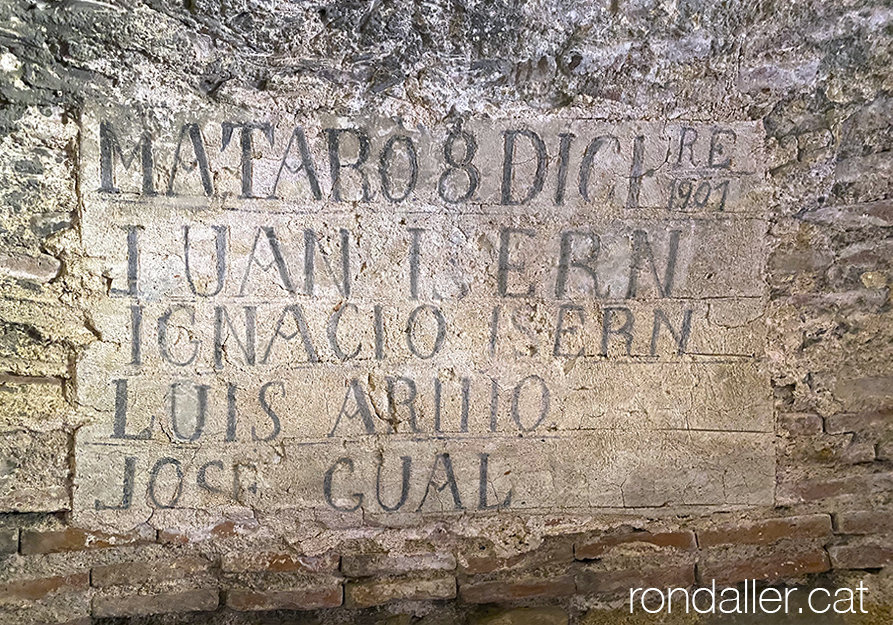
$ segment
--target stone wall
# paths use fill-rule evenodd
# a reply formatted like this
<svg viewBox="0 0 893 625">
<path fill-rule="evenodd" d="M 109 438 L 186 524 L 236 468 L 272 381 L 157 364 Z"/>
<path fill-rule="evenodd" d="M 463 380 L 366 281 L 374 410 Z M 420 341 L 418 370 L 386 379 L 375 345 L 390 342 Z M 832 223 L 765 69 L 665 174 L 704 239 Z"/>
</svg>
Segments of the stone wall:
<svg viewBox="0 0 893 625">
<path fill-rule="evenodd" d="M 829 622 L 889 623 L 893 601 L 893 325 L 890 301 L 893 213 L 893 13 L 887 3 L 861 0 L 753 2 L 348 2 L 5 1 L 0 14 L 0 623 L 180 622 L 465 623 L 616 623 L 629 587 L 706 584 L 868 585 L 870 610 Z"/>
</svg>

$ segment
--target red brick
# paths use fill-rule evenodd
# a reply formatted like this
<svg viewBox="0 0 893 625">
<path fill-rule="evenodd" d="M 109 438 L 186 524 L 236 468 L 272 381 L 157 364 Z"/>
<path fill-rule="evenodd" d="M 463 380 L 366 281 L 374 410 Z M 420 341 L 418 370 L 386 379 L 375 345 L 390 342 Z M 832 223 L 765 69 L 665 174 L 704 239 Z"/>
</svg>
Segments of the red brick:
<svg viewBox="0 0 893 625">
<path fill-rule="evenodd" d="M 805 413 L 785 413 L 778 416 L 778 427 L 782 430 L 793 436 L 814 436 L 823 433 L 823 421 L 821 417 L 815 414 Z"/>
<path fill-rule="evenodd" d="M 75 528 L 68 528 L 60 531 L 45 531 L 23 530 L 21 536 L 21 553 L 25 555 L 58 553 L 60 552 L 107 548 L 112 546 L 146 544 L 153 542 L 155 537 L 154 531 L 146 529 L 135 530 L 124 534 L 111 534 L 99 532 L 92 532 Z"/>
<path fill-rule="evenodd" d="M 847 534 L 875 534 L 893 532 L 893 510 L 869 510 L 865 511 L 842 512 L 835 515 L 838 533 Z"/>
<path fill-rule="evenodd" d="M 98 618 L 140 616 L 159 614 L 210 611 L 216 610 L 219 604 L 219 595 L 217 589 L 201 589 L 181 592 L 174 592 L 145 595 L 116 596 L 112 595 L 98 595 L 93 598 L 93 616 Z"/>
<path fill-rule="evenodd" d="M 550 598 L 572 596 L 575 592 L 575 583 L 573 577 L 568 575 L 549 578 L 503 579 L 504 580 L 472 581 L 460 583 L 459 594 L 462 599 L 469 603 L 501 603 L 536 598 Z"/>
<path fill-rule="evenodd" d="M 888 544 L 884 545 L 870 544 L 849 544 L 829 547 L 831 562 L 835 569 L 871 569 L 882 568 L 893 563 L 893 545 Z"/>
<path fill-rule="evenodd" d="M 699 581 L 704 585 L 709 585 L 712 580 L 716 580 L 717 584 L 732 584 L 751 579 L 770 581 L 779 581 L 808 574 L 825 572 L 831 568 L 828 555 L 821 547 L 790 553 L 775 553 L 765 556 L 707 560 L 698 565 Z"/>
<path fill-rule="evenodd" d="M 0 528 L 0 556 L 16 553 L 18 549 L 19 533 L 18 529 L 12 528 Z"/>
<path fill-rule="evenodd" d="M 575 546 L 575 557 L 579 560 L 595 559 L 601 557 L 612 548 L 620 545 L 634 543 L 645 543 L 657 546 L 685 550 L 694 550 L 696 546 L 694 533 L 690 531 L 685 531 L 654 533 L 642 531 L 614 534 L 605 534 L 593 540 L 582 542 L 578 542 Z"/>
<path fill-rule="evenodd" d="M 344 575 L 354 577 L 363 577 L 431 571 L 453 571 L 456 567 L 456 558 L 450 553 L 428 553 L 426 554 L 398 555 L 382 554 L 368 554 L 348 555 L 342 556 L 341 569 Z"/>
<path fill-rule="evenodd" d="M 101 587 L 117 585 L 137 585 L 145 583 L 154 583 L 186 578 L 208 571 L 212 563 L 205 559 L 196 557 L 171 559 L 149 562 L 131 562 L 99 566 L 94 567 L 92 571 L 92 586 Z"/>
<path fill-rule="evenodd" d="M 415 575 L 393 578 L 370 579 L 348 583 L 345 588 L 345 604 L 351 607 L 362 608 L 385 604 L 393 601 L 402 600 L 420 601 L 452 599 L 456 597 L 456 580 L 454 576 L 441 574 L 437 576 L 421 577 Z"/>
<path fill-rule="evenodd" d="M 531 569 L 551 564 L 567 564 L 573 561 L 574 557 L 572 544 L 565 542 L 554 542 L 542 546 L 534 550 L 507 557 L 499 557 L 494 555 L 460 554 L 459 560 L 460 570 L 468 574 L 480 574 L 503 570 Z"/>
<path fill-rule="evenodd" d="M 859 475 L 839 478 L 806 480 L 793 484 L 785 485 L 783 495 L 779 497 L 786 503 L 806 502 L 844 496 L 856 496 L 867 497 L 878 491 L 888 491 L 893 489 L 893 473 L 874 473 L 876 474 Z"/>
<path fill-rule="evenodd" d="M 605 595 L 625 594 L 630 588 L 649 587 L 688 587 L 695 584 L 695 566 L 693 562 L 685 564 L 647 569 L 638 568 L 623 570 L 605 570 L 589 569 L 579 572 L 576 577 L 577 592 L 582 594 Z"/>
<path fill-rule="evenodd" d="M 822 514 L 769 519 L 756 522 L 744 522 L 726 525 L 715 529 L 698 531 L 698 542 L 701 547 L 708 547 L 727 544 L 755 544 L 762 545 L 771 544 L 783 539 L 811 539 L 824 538 L 832 535 L 831 519 L 829 515 Z"/>
<path fill-rule="evenodd" d="M 343 592 L 340 580 L 333 580 L 332 583 L 302 588 L 258 591 L 252 590 L 235 589 L 227 591 L 226 605 L 233 610 L 244 611 L 277 610 L 308 610 L 337 607 L 342 604 Z"/>
<path fill-rule="evenodd" d="M 0 585 L 0 599 L 14 599 L 36 601 L 54 593 L 84 592 L 89 588 L 89 574 L 85 572 L 70 575 L 33 579 L 11 581 Z"/>
<path fill-rule="evenodd" d="M 313 573 L 332 572 L 338 569 L 339 563 L 339 557 L 332 552 L 318 556 L 308 556 L 282 552 L 260 552 L 258 553 L 230 553 L 223 556 L 221 566 L 223 571 L 236 573 L 247 572 L 309 572 Z"/>
<path fill-rule="evenodd" d="M 893 411 L 887 410 L 870 412 L 837 414 L 826 418 L 826 429 L 829 434 L 838 434 L 847 432 L 864 433 L 873 433 L 877 434 L 893 429 Z"/>
</svg>

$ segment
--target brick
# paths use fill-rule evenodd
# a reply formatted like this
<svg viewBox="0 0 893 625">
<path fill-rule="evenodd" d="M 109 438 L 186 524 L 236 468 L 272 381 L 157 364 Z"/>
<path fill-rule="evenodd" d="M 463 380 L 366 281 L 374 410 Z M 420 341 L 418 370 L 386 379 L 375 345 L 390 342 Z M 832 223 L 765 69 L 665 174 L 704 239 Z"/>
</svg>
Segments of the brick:
<svg viewBox="0 0 893 625">
<path fill-rule="evenodd" d="M 859 433 L 873 433 L 877 434 L 887 431 L 893 430 L 893 411 L 886 410 L 857 413 L 847 413 L 834 415 L 826 418 L 826 429 L 829 434 L 838 434 L 850 432 Z"/>
<path fill-rule="evenodd" d="M 4 275 L 42 283 L 48 282 L 57 276 L 61 267 L 61 262 L 56 258 L 43 253 L 37 256 L 28 254 L 0 252 L 0 275 Z"/>
<path fill-rule="evenodd" d="M 93 567 L 91 578 L 92 586 L 101 587 L 120 585 L 137 585 L 147 583 L 155 583 L 186 578 L 208 571 L 212 563 L 205 559 L 196 557 L 189 557 L 170 560 L 161 560 L 150 562 L 130 562 Z"/>
<path fill-rule="evenodd" d="M 853 441 L 842 450 L 840 456 L 841 461 L 850 464 L 872 463 L 876 458 L 876 448 L 874 443 L 869 441 L 863 441 L 861 442 Z"/>
<path fill-rule="evenodd" d="M 838 227 L 847 226 L 863 227 L 869 225 L 885 227 L 893 225 L 893 201 L 887 200 L 835 206 L 828 206 L 804 212 L 802 216 L 803 220 L 829 225 L 832 224 Z"/>
<path fill-rule="evenodd" d="M 239 611 L 286 610 L 310 610 L 337 607 L 342 604 L 343 594 L 341 580 L 333 580 L 331 583 L 300 588 L 258 591 L 252 590 L 234 589 L 227 591 L 226 604 L 229 608 Z"/>
<path fill-rule="evenodd" d="M 838 369 L 832 373 L 826 372 L 814 374 L 814 378 L 819 387 L 826 387 L 839 403 L 844 412 L 853 413 L 868 412 L 874 410 L 877 406 L 888 404 L 893 396 L 890 391 L 893 387 L 893 376 L 887 375 L 872 375 L 860 376 L 853 370 L 842 372 Z"/>
<path fill-rule="evenodd" d="M 727 525 L 713 529 L 698 531 L 698 543 L 702 548 L 728 544 L 747 544 L 764 545 L 771 544 L 783 539 L 813 539 L 824 538 L 832 535 L 831 517 L 826 514 L 817 514 L 782 518 L 777 518 L 754 522 L 744 522 L 732 525 Z"/>
<path fill-rule="evenodd" d="M 89 586 L 89 573 L 84 572 L 71 575 L 13 581 L 0 585 L 0 600 L 6 599 L 35 601 L 56 593 L 85 592 Z"/>
<path fill-rule="evenodd" d="M 456 597 L 456 580 L 454 576 L 442 574 L 421 579 L 418 575 L 394 578 L 371 579 L 347 583 L 345 590 L 345 605 L 352 607 L 362 608 L 385 604 L 393 601 L 404 600 L 420 601 L 452 599 Z"/>
<path fill-rule="evenodd" d="M 15 528 L 0 528 L 0 557 L 10 554 L 16 553 L 18 550 L 19 530 Z"/>
<path fill-rule="evenodd" d="M 882 568 L 893 563 L 893 548 L 890 544 L 880 545 L 870 544 L 850 544 L 828 547 L 832 565 L 836 569 L 871 569 Z"/>
<path fill-rule="evenodd" d="M 53 531 L 23 530 L 21 536 L 21 554 L 26 555 L 60 553 L 60 552 L 107 548 L 115 546 L 145 544 L 154 542 L 155 532 L 149 528 L 142 527 L 124 534 L 111 534 L 100 532 L 94 532 L 75 528 Z"/>
<path fill-rule="evenodd" d="M 600 558 L 611 549 L 619 545 L 635 543 L 646 543 L 656 546 L 684 550 L 692 550 L 696 548 L 695 536 L 693 532 L 687 531 L 653 533 L 642 531 L 603 535 L 593 540 L 575 543 L 574 551 L 576 559 L 583 560 Z"/>
<path fill-rule="evenodd" d="M 838 533 L 847 534 L 871 534 L 893 532 L 893 510 L 869 510 L 865 511 L 842 512 L 835 515 Z"/>
<path fill-rule="evenodd" d="M 362 577 L 388 575 L 394 574 L 398 575 L 413 572 L 438 571 L 453 571 L 456 567 L 456 558 L 450 553 L 430 553 L 428 554 L 398 555 L 382 554 L 370 554 L 346 555 L 342 557 L 341 568 L 344 575 L 354 577 Z"/>
<path fill-rule="evenodd" d="M 459 559 L 460 571 L 469 574 L 480 574 L 506 570 L 531 569 L 551 564 L 567 564 L 573 561 L 574 557 L 572 544 L 568 542 L 555 542 L 545 544 L 537 549 L 507 557 L 501 557 L 493 555 L 460 554 Z"/>
<path fill-rule="evenodd" d="M 98 595 L 93 598 L 93 616 L 97 618 L 142 616 L 158 614 L 210 611 L 216 610 L 219 604 L 219 597 L 217 589 L 200 589 L 187 591 L 163 593 L 147 595 Z"/>
<path fill-rule="evenodd" d="M 824 478 L 808 480 L 785 485 L 779 497 L 781 503 L 799 503 L 846 496 L 868 497 L 878 491 L 888 491 L 893 489 L 893 473 L 888 472 L 828 479 Z"/>
<path fill-rule="evenodd" d="M 807 413 L 786 413 L 778 415 L 778 427 L 792 436 L 813 436 L 821 434 L 824 428 L 822 419 L 819 415 Z"/>
<path fill-rule="evenodd" d="M 474 619 L 470 625 L 569 625 L 569 616 L 563 609 L 556 607 L 540 607 L 538 608 L 518 608 L 502 610 L 495 614 L 489 614 Z"/>
<path fill-rule="evenodd" d="M 821 547 L 790 553 L 774 553 L 766 556 L 742 557 L 708 560 L 700 563 L 698 567 L 699 578 L 702 585 L 709 585 L 713 579 L 719 584 L 732 584 L 751 579 L 767 581 L 778 581 L 810 574 L 824 572 L 830 569 L 828 554 Z"/>
<path fill-rule="evenodd" d="M 481 581 L 469 581 L 459 585 L 459 596 L 468 603 L 501 603 L 534 598 L 552 598 L 572 596 L 575 592 L 575 585 L 574 578 L 568 575 L 549 578 L 529 578 Z"/>
<path fill-rule="evenodd" d="M 221 561 L 221 567 L 223 571 L 236 573 L 249 572 L 305 572 L 314 573 L 333 572 L 337 570 L 339 565 L 339 556 L 331 552 L 320 556 L 310 556 L 281 552 L 260 552 L 258 553 L 232 553 L 224 554 Z"/>
<path fill-rule="evenodd" d="M 647 587 L 688 587 L 695 584 L 695 566 L 693 563 L 646 569 L 638 568 L 622 570 L 610 570 L 584 569 L 577 574 L 576 581 L 577 592 L 582 594 L 601 595 L 608 595 L 625 594 L 630 588 Z"/>
</svg>

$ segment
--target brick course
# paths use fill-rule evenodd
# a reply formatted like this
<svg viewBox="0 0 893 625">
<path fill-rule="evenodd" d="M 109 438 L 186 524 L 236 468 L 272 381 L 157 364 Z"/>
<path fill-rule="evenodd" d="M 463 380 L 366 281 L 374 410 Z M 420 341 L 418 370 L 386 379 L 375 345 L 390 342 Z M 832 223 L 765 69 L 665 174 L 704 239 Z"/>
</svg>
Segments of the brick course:
<svg viewBox="0 0 893 625">
<path fill-rule="evenodd" d="M 713 579 L 719 584 L 733 584 L 752 579 L 771 582 L 800 577 L 808 574 L 821 573 L 829 570 L 831 566 L 827 552 L 819 547 L 804 550 L 787 552 L 774 552 L 766 555 L 746 556 L 715 557 L 701 561 L 698 566 L 698 576 L 701 584 L 708 585 Z"/>
<path fill-rule="evenodd" d="M 630 588 L 651 587 L 665 588 L 670 587 L 688 587 L 695 584 L 695 567 L 694 563 L 648 568 L 639 567 L 625 570 L 604 570 L 585 568 L 576 575 L 576 585 L 578 593 L 596 595 L 608 595 L 627 594 Z"/>
<path fill-rule="evenodd" d="M 64 593 L 85 592 L 89 585 L 89 572 L 82 572 L 69 575 L 11 581 L 0 585 L 0 600 L 7 599 L 35 601 L 56 593 Z"/>
<path fill-rule="evenodd" d="M 0 528 L 0 557 L 18 552 L 19 547 L 19 530 L 15 528 Z"/>
<path fill-rule="evenodd" d="M 727 544 L 771 544 L 783 539 L 823 539 L 832 535 L 831 517 L 826 514 L 810 515 L 770 519 L 754 522 L 746 521 L 731 525 L 725 525 L 717 528 L 698 531 L 698 542 L 701 548 Z"/>
<path fill-rule="evenodd" d="M 567 597 L 573 595 L 575 591 L 575 583 L 573 577 L 568 575 L 545 578 L 516 577 L 482 581 L 471 579 L 459 583 L 459 596 L 468 603 L 502 603 L 530 599 L 541 599 Z"/>
<path fill-rule="evenodd" d="M 259 552 L 255 553 L 235 552 L 222 555 L 221 565 L 222 571 L 235 573 L 246 572 L 305 572 L 312 573 L 329 572 L 337 570 L 339 565 L 339 557 L 333 553 L 317 556 L 307 556 L 284 552 Z"/>
<path fill-rule="evenodd" d="M 226 606 L 234 610 L 240 611 L 289 610 L 311 610 L 341 606 L 343 597 L 342 585 L 340 580 L 334 580 L 327 583 L 308 584 L 300 588 L 267 590 L 230 589 L 226 593 Z"/>
<path fill-rule="evenodd" d="M 345 589 L 345 604 L 351 607 L 362 608 L 385 604 L 393 601 L 402 600 L 422 601 L 451 599 L 456 597 L 456 578 L 451 575 L 442 574 L 426 577 L 415 575 L 393 578 L 381 578 L 347 582 Z"/>
<path fill-rule="evenodd" d="M 75 528 L 68 528 L 61 530 L 48 531 L 32 530 L 23 530 L 21 536 L 21 553 L 25 555 L 46 554 L 91 549 L 101 549 L 124 545 L 147 544 L 155 541 L 155 532 L 148 529 L 135 530 L 124 534 L 113 534 L 91 531 Z"/>
<path fill-rule="evenodd" d="M 219 602 L 219 592 L 215 589 L 200 589 L 194 590 L 143 595 L 98 595 L 93 598 L 92 609 L 93 617 L 123 617 L 144 616 L 158 614 L 196 612 L 205 612 L 217 609 Z"/>
<path fill-rule="evenodd" d="M 93 586 L 98 587 L 121 585 L 134 585 L 192 578 L 198 574 L 208 572 L 213 563 L 203 558 L 191 557 L 149 562 L 128 562 L 116 564 L 97 566 L 92 569 L 91 582 Z"/>
<path fill-rule="evenodd" d="M 362 577 L 401 574 L 423 571 L 450 571 L 456 569 L 456 558 L 450 553 L 433 553 L 429 554 L 410 554 L 406 555 L 374 554 L 347 555 L 342 558 L 341 569 L 345 575 L 355 577 Z"/>
<path fill-rule="evenodd" d="M 459 554 L 459 567 L 462 572 L 469 574 L 480 574 L 506 570 L 529 569 L 550 565 L 568 564 L 574 560 L 573 545 L 568 541 L 551 541 L 535 549 L 511 556 L 500 556 L 493 554 L 480 555 L 480 552 L 470 550 Z"/>
<path fill-rule="evenodd" d="M 663 532 L 653 533 L 644 531 L 602 535 L 593 539 L 577 542 L 574 547 L 575 557 L 579 560 L 593 559 L 603 557 L 611 548 L 621 545 L 636 543 L 645 543 L 656 546 L 681 550 L 693 550 L 697 547 L 694 533 L 690 531 Z"/>
</svg>

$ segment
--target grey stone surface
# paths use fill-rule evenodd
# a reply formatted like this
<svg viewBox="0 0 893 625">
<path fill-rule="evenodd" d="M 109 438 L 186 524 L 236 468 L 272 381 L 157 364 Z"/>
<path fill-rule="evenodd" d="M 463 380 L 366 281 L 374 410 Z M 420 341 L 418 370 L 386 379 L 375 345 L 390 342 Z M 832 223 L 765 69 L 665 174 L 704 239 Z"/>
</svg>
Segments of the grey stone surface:
<svg viewBox="0 0 893 625">
<path fill-rule="evenodd" d="M 79 432 L 76 518 L 129 523 L 197 508 L 318 509 L 404 514 L 510 509 L 543 511 L 767 504 L 773 500 L 771 420 L 767 379 L 760 365 L 765 222 L 761 129 L 753 124 L 610 122 L 521 110 L 486 121 L 478 115 L 455 127 L 379 119 L 310 117 L 286 124 L 276 106 L 249 113 L 213 109 L 177 112 L 175 118 L 92 103 L 83 120 L 81 175 L 84 182 L 83 248 L 92 269 L 108 281 L 108 296 L 97 300 L 90 315 L 100 336 L 78 365 L 78 399 L 89 425 Z M 228 147 L 238 135 L 246 153 Z"/>
</svg>

